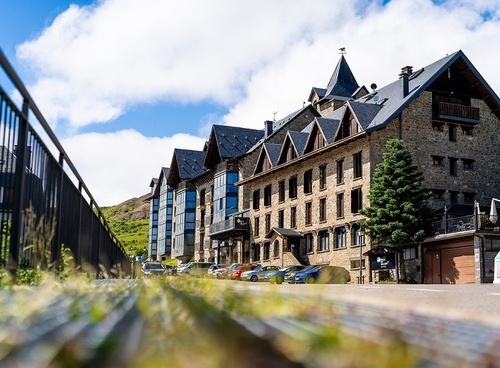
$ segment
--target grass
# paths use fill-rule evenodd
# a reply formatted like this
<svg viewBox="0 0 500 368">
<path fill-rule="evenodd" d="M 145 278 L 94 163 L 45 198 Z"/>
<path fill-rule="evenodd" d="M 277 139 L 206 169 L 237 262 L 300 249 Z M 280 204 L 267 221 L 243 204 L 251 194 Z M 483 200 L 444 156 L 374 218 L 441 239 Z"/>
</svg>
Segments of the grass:
<svg viewBox="0 0 500 368">
<path fill-rule="evenodd" d="M 0 366 L 7 363 L 27 363 L 26 357 L 43 350 L 45 354 L 33 355 L 44 362 L 41 366 L 79 367 L 90 366 L 157 367 L 408 367 L 416 366 L 417 360 L 411 348 L 395 335 L 387 339 L 383 343 L 363 340 L 344 333 L 339 327 L 337 320 L 341 311 L 318 295 L 305 297 L 287 296 L 271 290 L 257 294 L 233 289 L 230 282 L 216 282 L 208 280 L 176 277 L 156 277 L 142 279 L 131 287 L 132 280 L 112 281 L 103 284 L 92 282 L 82 276 L 74 275 L 62 282 L 46 274 L 37 288 L 11 287 L 0 292 Z"/>
</svg>

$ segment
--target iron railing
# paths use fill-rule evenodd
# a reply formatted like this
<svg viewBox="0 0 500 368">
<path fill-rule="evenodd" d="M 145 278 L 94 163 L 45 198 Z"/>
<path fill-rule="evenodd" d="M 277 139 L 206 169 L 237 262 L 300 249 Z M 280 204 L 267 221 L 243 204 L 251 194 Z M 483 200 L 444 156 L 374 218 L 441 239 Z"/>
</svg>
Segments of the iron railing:
<svg viewBox="0 0 500 368">
<path fill-rule="evenodd" d="M 31 268 L 51 265 L 53 270 L 57 270 L 63 248 L 70 250 L 76 264 L 82 271 L 101 273 L 116 270 L 118 274 L 130 274 L 130 261 L 125 250 L 109 227 L 100 209 L 83 180 L 18 76 L 0 49 L 0 66 L 4 75 L 2 80 L 11 81 L 14 90 L 22 97 L 22 106 L 20 110 L 0 84 L 0 220 L 1 228 L 0 267 L 9 269 L 13 275 L 18 268 Z"/>
<path fill-rule="evenodd" d="M 447 218 L 439 221 L 431 222 L 431 230 L 433 235 L 439 235 L 474 230 L 481 230 L 500 231 L 500 226 L 499 217 L 496 215 L 489 215 L 483 213 L 479 214 L 475 214 L 466 216 Z"/>
</svg>

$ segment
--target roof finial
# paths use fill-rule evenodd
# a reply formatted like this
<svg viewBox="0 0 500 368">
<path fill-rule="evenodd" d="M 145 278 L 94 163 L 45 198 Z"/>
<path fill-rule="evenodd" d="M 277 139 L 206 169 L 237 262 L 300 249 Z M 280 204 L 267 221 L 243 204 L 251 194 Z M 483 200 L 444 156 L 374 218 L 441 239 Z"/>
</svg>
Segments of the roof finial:
<svg viewBox="0 0 500 368">
<path fill-rule="evenodd" d="M 342 54 L 342 55 L 346 53 L 345 48 L 346 47 L 341 47 L 340 49 L 339 47 L 340 53 L 338 54 Z"/>
<path fill-rule="evenodd" d="M 276 114 L 279 112 L 276 111 L 274 112 L 273 113 L 273 120 L 275 123 L 276 119 Z"/>
</svg>

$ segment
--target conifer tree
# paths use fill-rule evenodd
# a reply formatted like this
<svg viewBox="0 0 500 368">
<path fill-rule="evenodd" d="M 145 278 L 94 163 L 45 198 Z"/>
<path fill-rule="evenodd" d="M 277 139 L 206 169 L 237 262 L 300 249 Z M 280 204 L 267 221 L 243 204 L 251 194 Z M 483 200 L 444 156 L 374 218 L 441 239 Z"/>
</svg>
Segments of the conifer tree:
<svg viewBox="0 0 500 368">
<path fill-rule="evenodd" d="M 359 211 L 368 218 L 363 224 L 372 242 L 392 247 L 395 251 L 402 253 L 403 249 L 419 243 L 425 236 L 425 228 L 430 215 L 430 210 L 427 204 L 431 191 L 422 188 L 423 175 L 413 163 L 412 154 L 404 145 L 403 141 L 399 139 L 391 139 L 386 142 L 386 151 L 383 155 L 383 161 L 377 165 L 374 173 L 369 194 L 370 206 Z M 400 254 L 400 269 L 402 278 L 406 278 L 403 258 Z"/>
</svg>

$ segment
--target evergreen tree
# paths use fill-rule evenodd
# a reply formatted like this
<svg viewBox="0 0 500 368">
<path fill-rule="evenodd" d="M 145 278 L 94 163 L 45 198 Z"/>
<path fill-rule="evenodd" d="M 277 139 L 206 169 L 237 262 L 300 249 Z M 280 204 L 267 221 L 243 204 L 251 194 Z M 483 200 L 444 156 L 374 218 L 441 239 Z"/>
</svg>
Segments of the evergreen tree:
<svg viewBox="0 0 500 368">
<path fill-rule="evenodd" d="M 383 160 L 375 169 L 369 194 L 370 206 L 359 211 L 368 218 L 363 224 L 372 242 L 386 245 L 394 248 L 397 252 L 402 253 L 403 249 L 416 244 L 424 239 L 426 223 L 430 216 L 430 210 L 426 202 L 430 196 L 430 191 L 422 188 L 423 175 L 413 163 L 411 152 L 405 147 L 403 141 L 399 139 L 392 139 L 386 142 L 386 151 L 383 155 Z M 400 255 L 400 270 L 403 278 L 406 278 L 403 259 Z"/>
</svg>

